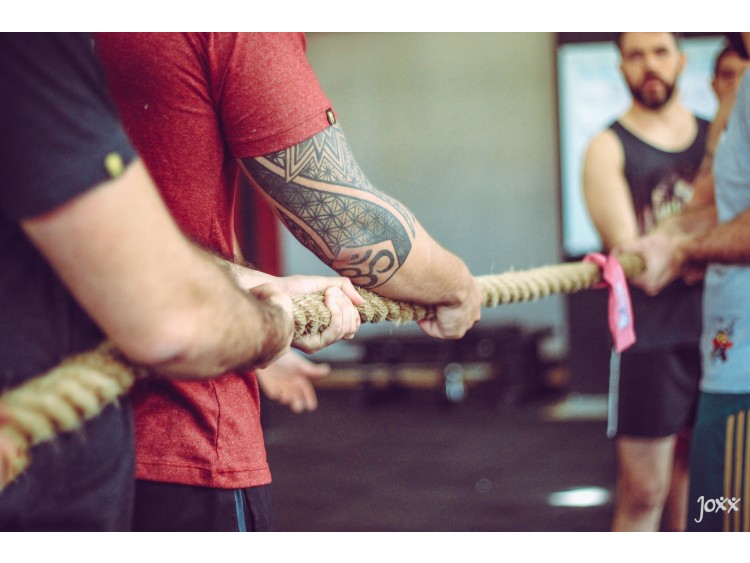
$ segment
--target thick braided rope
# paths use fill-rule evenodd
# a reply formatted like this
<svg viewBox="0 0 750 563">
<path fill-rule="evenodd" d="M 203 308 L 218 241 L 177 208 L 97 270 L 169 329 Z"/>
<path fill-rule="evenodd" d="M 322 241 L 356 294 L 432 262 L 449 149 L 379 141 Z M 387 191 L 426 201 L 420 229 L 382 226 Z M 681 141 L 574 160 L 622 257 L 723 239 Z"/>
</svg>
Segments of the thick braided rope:
<svg viewBox="0 0 750 563">
<path fill-rule="evenodd" d="M 117 399 L 129 391 L 140 371 L 124 361 L 111 344 L 105 343 L 94 350 L 69 357 L 49 371 L 0 396 L 0 411 L 3 417 L 0 430 L 9 439 L 14 455 L 10 456 L 10 466 L 6 469 L 11 481 L 30 465 L 30 448 L 39 443 L 52 440 L 57 433 L 79 429 L 85 421 L 97 416 L 109 403 L 116 403 Z M 0 491 L 4 484 L 0 481 Z"/>
<path fill-rule="evenodd" d="M 480 276 L 476 278 L 482 292 L 484 307 L 494 307 L 499 305 L 531 301 L 557 293 L 573 293 L 594 287 L 601 281 L 601 270 L 597 265 L 589 262 L 576 262 L 496 275 Z M 362 323 L 375 323 L 383 321 L 402 323 L 434 318 L 436 310 L 432 307 L 401 302 L 379 296 L 361 288 L 359 292 L 366 302 L 358 308 Z M 324 330 L 330 322 L 330 314 L 323 302 L 322 292 L 293 298 L 296 336 L 313 333 Z M 619 260 L 626 277 L 634 277 L 644 269 L 643 259 L 635 255 L 622 255 Z"/>
<path fill-rule="evenodd" d="M 84 422 L 96 416 L 109 404 L 128 392 L 137 378 L 145 375 L 144 371 L 125 363 L 111 344 L 105 343 L 95 350 L 70 357 L 47 372 L 0 396 L 0 412 L 5 416 L 0 421 L 0 432 L 7 436 L 15 453 L 11 456 L 10 481 L 26 469 L 31 461 L 29 452 L 32 446 L 53 439 L 57 433 L 79 429 Z M 476 277 L 483 294 L 483 306 L 488 307 L 532 300 L 558 293 L 572 293 L 593 287 L 601 281 L 601 270 L 594 263 L 576 262 L 496 275 Z M 435 308 L 390 300 L 360 288 L 365 303 L 358 308 L 363 323 L 387 322 L 404 323 L 434 318 Z M 294 297 L 295 336 L 322 332 L 330 322 L 330 314 L 323 301 L 322 293 Z M 633 277 L 643 270 L 644 264 L 640 257 L 628 255 L 619 258 L 626 277 Z M 8 483 L 0 483 L 0 490 Z M 3 457 L 0 451 L 0 464 Z"/>
</svg>

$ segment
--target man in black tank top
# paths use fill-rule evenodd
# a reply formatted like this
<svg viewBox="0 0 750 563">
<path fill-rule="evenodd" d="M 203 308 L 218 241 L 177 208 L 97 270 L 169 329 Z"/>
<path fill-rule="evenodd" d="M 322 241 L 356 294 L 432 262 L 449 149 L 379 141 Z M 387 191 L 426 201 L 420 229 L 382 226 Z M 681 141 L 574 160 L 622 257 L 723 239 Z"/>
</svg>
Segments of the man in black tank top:
<svg viewBox="0 0 750 563">
<path fill-rule="evenodd" d="M 658 530 L 662 521 L 666 530 L 683 530 L 686 524 L 687 502 L 689 433 L 694 420 L 700 375 L 701 286 L 676 282 L 655 298 L 631 285 L 637 343 L 623 354 L 612 353 L 608 435 L 614 439 L 618 466 L 615 509 L 612 530 Z M 649 231 L 662 220 L 679 213 L 691 198 L 695 179 L 704 155 L 709 123 L 693 115 L 678 99 L 676 85 L 686 61 L 673 33 L 624 33 L 617 35 L 622 74 L 632 94 L 632 104 L 626 112 L 593 139 L 587 151 L 584 167 L 584 192 L 590 214 L 607 252 Z"/>
</svg>

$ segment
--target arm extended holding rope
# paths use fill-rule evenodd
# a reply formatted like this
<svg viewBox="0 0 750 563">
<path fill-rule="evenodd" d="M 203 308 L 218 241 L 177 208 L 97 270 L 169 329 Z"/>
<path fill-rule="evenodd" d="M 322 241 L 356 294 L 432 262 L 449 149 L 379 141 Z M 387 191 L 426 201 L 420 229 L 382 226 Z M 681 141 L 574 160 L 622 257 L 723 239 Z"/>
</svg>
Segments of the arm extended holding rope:
<svg viewBox="0 0 750 563">
<path fill-rule="evenodd" d="M 450 339 L 460 338 L 481 318 L 480 288 L 464 262 L 437 242 L 420 224 L 411 211 L 397 200 L 373 186 L 357 163 L 339 124 L 335 123 L 307 140 L 286 149 L 257 157 L 242 158 L 239 163 L 251 187 L 263 197 L 292 235 L 324 263 L 359 287 L 392 299 L 407 302 L 418 301 L 432 306 L 434 315 L 418 320 L 420 328 L 431 337 Z"/>
<path fill-rule="evenodd" d="M 602 281 L 601 268 L 590 262 L 575 262 L 495 275 L 477 276 L 476 280 L 482 292 L 482 307 L 493 307 L 505 304 L 531 301 L 554 294 L 563 293 L 574 293 L 581 290 L 592 288 Z M 359 292 L 365 302 L 358 308 L 362 323 L 375 323 L 383 321 L 402 323 L 434 318 L 434 308 L 385 298 L 360 287 Z M 323 329 L 327 326 L 329 314 L 322 302 L 322 293 L 293 297 L 294 309 L 295 334 L 312 333 Z M 627 254 L 617 257 L 627 278 L 634 277 L 644 270 L 644 261 L 638 255 Z"/>
</svg>

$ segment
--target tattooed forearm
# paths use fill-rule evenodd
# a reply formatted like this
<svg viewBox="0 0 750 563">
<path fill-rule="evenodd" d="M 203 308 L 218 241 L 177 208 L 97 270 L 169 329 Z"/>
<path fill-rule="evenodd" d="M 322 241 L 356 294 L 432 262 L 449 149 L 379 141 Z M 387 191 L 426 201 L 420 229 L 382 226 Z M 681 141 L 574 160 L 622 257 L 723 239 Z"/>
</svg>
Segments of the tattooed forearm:
<svg viewBox="0 0 750 563">
<path fill-rule="evenodd" d="M 271 199 L 280 217 L 290 231 L 300 242 L 341 275 L 348 277 L 356 284 L 366 288 L 374 288 L 386 282 L 403 264 L 410 252 L 415 234 L 414 220 L 410 212 L 399 203 L 372 187 L 354 160 L 339 127 L 335 125 L 306 141 L 288 149 L 261 157 L 244 159 L 243 164 L 250 181 L 262 189 Z"/>
<path fill-rule="evenodd" d="M 372 187 L 355 160 L 344 135 L 338 123 L 307 140 L 287 149 L 265 156 L 268 160 L 284 170 L 284 178 L 287 183 L 292 182 L 299 176 L 333 185 L 358 189 L 375 194 L 398 211 L 402 219 L 408 224 L 413 236 L 414 228 L 412 215 L 400 203 Z"/>
</svg>

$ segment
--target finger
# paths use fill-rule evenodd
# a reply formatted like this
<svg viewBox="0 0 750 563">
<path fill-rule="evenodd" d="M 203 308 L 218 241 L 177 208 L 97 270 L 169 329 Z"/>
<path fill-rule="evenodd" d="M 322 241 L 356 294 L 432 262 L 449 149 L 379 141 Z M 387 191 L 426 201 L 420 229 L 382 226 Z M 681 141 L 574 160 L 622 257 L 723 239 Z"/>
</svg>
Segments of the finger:
<svg viewBox="0 0 750 563">
<path fill-rule="evenodd" d="M 306 379 L 302 379 L 287 388 L 288 392 L 288 398 L 287 403 L 290 409 L 296 413 L 300 413 L 306 410 L 313 410 L 317 405 L 314 392 L 311 384 Z"/>
<path fill-rule="evenodd" d="M 341 278 L 341 283 L 340 288 L 343 292 L 351 301 L 355 306 L 363 305 L 365 301 L 361 295 L 356 289 L 349 278 Z"/>
<path fill-rule="evenodd" d="M 313 411 L 317 409 L 318 403 L 316 394 L 313 385 L 306 381 L 304 386 L 302 389 L 302 393 L 305 406 L 306 410 Z"/>
<path fill-rule="evenodd" d="M 300 397 L 295 397 L 290 403 L 290 408 L 293 412 L 298 413 L 302 413 L 305 409 L 304 400 Z"/>
<path fill-rule="evenodd" d="M 418 326 L 429 336 L 440 339 L 444 339 L 446 338 L 443 334 L 440 326 L 437 320 L 433 319 L 428 320 L 424 319 L 418 322 Z"/>
<path fill-rule="evenodd" d="M 324 303 L 331 313 L 331 319 L 328 327 L 320 334 L 324 341 L 329 344 L 340 339 L 344 332 L 344 312 L 339 302 L 340 298 L 344 297 L 343 292 L 337 287 L 333 286 L 326 289 L 324 296 Z"/>
<path fill-rule="evenodd" d="M 361 322 L 358 311 L 348 296 L 347 296 L 342 293 L 340 297 L 337 301 L 343 313 L 343 324 L 341 337 L 344 339 L 352 339 L 357 331 Z"/>
<path fill-rule="evenodd" d="M 465 334 L 476 322 L 476 320 L 468 321 L 464 319 L 457 319 L 443 316 L 442 318 L 438 311 L 438 315 L 436 319 L 418 321 L 419 326 L 429 335 L 435 338 L 446 339 L 461 339 Z"/>
</svg>

